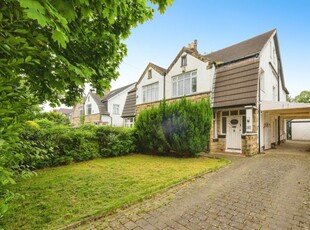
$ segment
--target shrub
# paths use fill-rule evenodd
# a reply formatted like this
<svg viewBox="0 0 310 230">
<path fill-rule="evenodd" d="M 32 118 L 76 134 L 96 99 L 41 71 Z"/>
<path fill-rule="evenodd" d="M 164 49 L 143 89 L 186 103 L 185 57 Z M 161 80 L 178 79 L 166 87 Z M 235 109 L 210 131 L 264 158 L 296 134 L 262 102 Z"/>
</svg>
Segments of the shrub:
<svg viewBox="0 0 310 230">
<path fill-rule="evenodd" d="M 97 134 L 99 145 L 99 152 L 102 157 L 110 157 L 124 155 L 131 153 L 136 150 L 135 149 L 135 144 L 134 129 L 117 127 L 103 126 L 104 127 L 99 127 L 97 130 Z"/>
<path fill-rule="evenodd" d="M 33 119 L 38 120 L 46 119 L 60 125 L 60 124 L 65 125 L 69 125 L 71 124 L 69 118 L 62 114 L 60 114 L 56 112 L 42 112 L 44 113 L 40 113 L 36 114 L 35 118 Z"/>
<path fill-rule="evenodd" d="M 197 102 L 192 102 L 184 98 L 178 101 L 168 104 L 166 102 L 162 102 L 158 108 L 152 108 L 141 112 L 136 122 L 137 136 L 140 149 L 161 154 L 169 154 L 173 153 L 179 156 L 195 156 L 195 154 L 201 152 L 209 143 L 209 139 L 212 117 L 212 111 L 209 100 L 203 99 Z"/>
<path fill-rule="evenodd" d="M 23 168 L 36 169 L 51 166 L 65 165 L 70 163 L 73 161 L 81 161 L 93 159 L 99 156 L 98 149 L 98 141 L 97 141 L 95 129 L 88 127 L 74 128 L 64 125 L 58 125 L 51 121 L 43 119 L 36 122 L 32 121 L 26 122 L 23 128 L 23 130 L 20 136 L 22 141 L 21 147 L 18 151 L 22 156 L 21 167 Z"/>
</svg>

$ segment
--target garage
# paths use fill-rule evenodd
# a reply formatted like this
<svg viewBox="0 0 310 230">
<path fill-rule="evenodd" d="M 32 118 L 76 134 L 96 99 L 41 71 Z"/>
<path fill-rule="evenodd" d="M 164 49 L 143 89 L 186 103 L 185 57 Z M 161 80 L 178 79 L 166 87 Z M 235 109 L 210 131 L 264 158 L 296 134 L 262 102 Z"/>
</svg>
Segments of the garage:
<svg viewBox="0 0 310 230">
<path fill-rule="evenodd" d="M 260 114 L 259 145 L 261 151 L 267 150 L 273 148 L 281 143 L 283 143 L 288 139 L 310 141 L 310 104 L 304 103 L 275 102 L 263 101 L 260 106 Z"/>
</svg>

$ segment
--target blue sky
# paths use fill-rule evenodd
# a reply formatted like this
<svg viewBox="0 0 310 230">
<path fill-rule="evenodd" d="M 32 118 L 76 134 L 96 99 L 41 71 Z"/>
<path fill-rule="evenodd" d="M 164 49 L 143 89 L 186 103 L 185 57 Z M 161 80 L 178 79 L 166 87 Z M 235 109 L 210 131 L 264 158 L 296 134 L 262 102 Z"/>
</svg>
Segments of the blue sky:
<svg viewBox="0 0 310 230">
<path fill-rule="evenodd" d="M 294 1 L 284 0 L 258 0 L 254 1 L 246 0 L 175 0 L 172 6 L 168 8 L 163 15 L 156 13 L 153 19 L 143 24 L 132 30 L 132 35 L 124 42 L 127 44 L 128 54 L 119 68 L 120 76 L 117 80 L 111 83 L 113 89 L 137 81 L 150 61 L 165 68 L 169 66 L 182 47 L 190 43 L 196 38 L 198 41 L 198 49 L 200 53 L 207 53 L 218 50 L 271 30 L 275 28 L 277 29 L 285 81 L 287 87 L 291 96 L 295 96 L 303 90 L 310 90 L 310 0 L 298 0 Z"/>
</svg>

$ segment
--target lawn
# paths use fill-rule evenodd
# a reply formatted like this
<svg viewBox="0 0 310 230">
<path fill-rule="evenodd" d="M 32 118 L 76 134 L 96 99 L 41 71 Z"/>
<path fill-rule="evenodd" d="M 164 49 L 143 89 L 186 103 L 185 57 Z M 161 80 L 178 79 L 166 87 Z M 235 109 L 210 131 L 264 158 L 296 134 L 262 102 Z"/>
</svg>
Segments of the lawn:
<svg viewBox="0 0 310 230">
<path fill-rule="evenodd" d="M 202 158 L 197 158 L 187 159 L 141 155 L 130 155 L 128 156 L 105 159 L 100 159 L 59 167 L 43 169 L 37 171 L 37 176 L 19 180 L 17 184 L 12 188 L 14 192 L 22 194 L 24 198 L 20 197 L 16 199 L 10 204 L 11 208 L 4 220 L 4 229 L 53 229 L 58 228 L 79 220 L 84 217 L 96 214 L 106 214 L 123 206 L 134 203 L 150 195 L 176 183 L 193 177 L 211 170 L 215 170 L 229 163 L 225 160 Z"/>
</svg>

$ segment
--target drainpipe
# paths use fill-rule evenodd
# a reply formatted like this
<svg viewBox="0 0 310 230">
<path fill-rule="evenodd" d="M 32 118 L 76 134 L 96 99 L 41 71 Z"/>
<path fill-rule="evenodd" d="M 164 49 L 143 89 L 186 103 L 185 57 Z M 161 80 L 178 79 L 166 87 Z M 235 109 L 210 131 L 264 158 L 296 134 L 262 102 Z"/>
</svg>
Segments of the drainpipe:
<svg viewBox="0 0 310 230">
<path fill-rule="evenodd" d="M 278 116 L 278 144 L 279 146 L 281 141 L 280 138 L 280 116 Z M 280 75 L 278 74 L 278 102 L 280 102 Z M 281 73 L 279 71 L 280 64 L 279 66 L 279 62 L 277 59 L 278 63 L 278 73 Z"/>
<path fill-rule="evenodd" d="M 164 75 L 164 79 L 163 90 L 164 90 L 163 94 L 163 98 L 165 101 L 165 95 L 166 81 L 166 72 L 164 72 L 163 77 Z"/>
<path fill-rule="evenodd" d="M 259 80 L 258 84 L 258 88 L 259 92 L 258 93 L 258 103 L 259 101 L 258 106 L 258 153 L 261 153 L 261 147 L 260 149 L 261 141 L 261 136 L 260 138 L 261 130 L 261 83 L 260 81 L 261 69 L 259 69 L 258 82 Z"/>
</svg>

